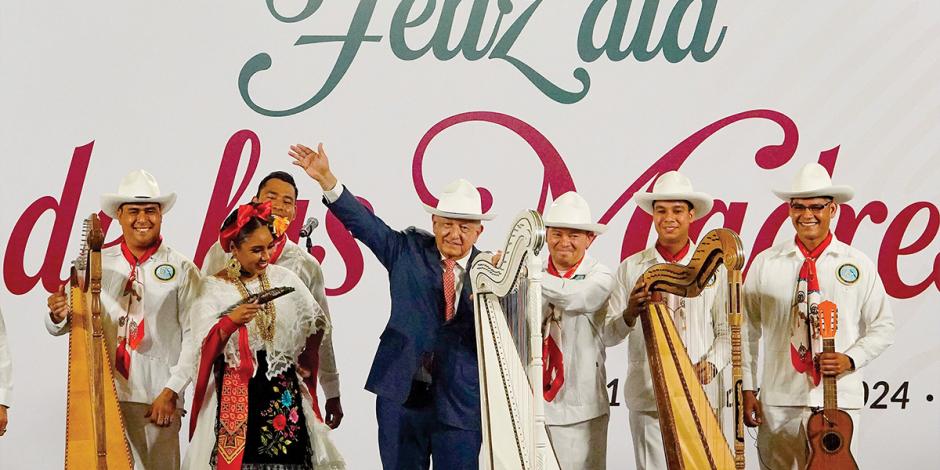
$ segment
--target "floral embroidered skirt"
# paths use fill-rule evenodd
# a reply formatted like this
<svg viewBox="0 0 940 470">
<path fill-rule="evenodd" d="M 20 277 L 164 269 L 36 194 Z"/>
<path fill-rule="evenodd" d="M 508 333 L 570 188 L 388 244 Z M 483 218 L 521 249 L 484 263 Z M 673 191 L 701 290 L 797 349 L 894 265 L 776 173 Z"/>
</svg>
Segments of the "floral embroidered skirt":
<svg viewBox="0 0 940 470">
<path fill-rule="evenodd" d="M 258 369 L 245 387 L 231 370 L 217 375 L 219 403 L 216 427 L 217 451 L 212 454 L 211 467 L 220 469 L 233 468 L 232 463 L 241 457 L 240 470 L 292 470 L 311 469 L 311 446 L 302 406 L 300 389 L 294 365 L 270 380 L 265 376 L 268 369 L 265 352 L 258 350 L 257 357 Z"/>
</svg>

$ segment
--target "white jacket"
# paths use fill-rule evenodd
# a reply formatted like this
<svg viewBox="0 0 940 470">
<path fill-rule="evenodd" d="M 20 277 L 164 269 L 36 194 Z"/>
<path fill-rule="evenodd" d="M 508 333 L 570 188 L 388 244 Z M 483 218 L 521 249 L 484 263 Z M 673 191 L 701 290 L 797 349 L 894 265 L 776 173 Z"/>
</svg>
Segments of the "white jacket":
<svg viewBox="0 0 940 470">
<path fill-rule="evenodd" d="M 790 359 L 791 314 L 798 275 L 804 259 L 793 239 L 774 246 L 756 256 L 745 280 L 743 306 L 746 313 L 743 331 L 744 367 L 743 389 L 750 390 L 760 389 L 762 403 L 779 406 L 823 406 L 823 386 L 813 386 L 807 375 L 795 372 Z M 839 408 L 857 409 L 863 406 L 863 375 L 860 370 L 894 342 L 894 320 L 885 290 L 874 263 L 861 252 L 834 238 L 816 262 L 822 299 L 834 302 L 838 308 L 838 325 L 835 343 L 836 351 L 845 353 L 853 359 L 857 370 L 840 376 L 837 383 Z M 758 343 L 764 337 L 764 356 L 762 381 L 757 381 Z M 856 271 L 858 279 L 850 281 Z"/>
<path fill-rule="evenodd" d="M 295 273 L 311 293 L 328 320 L 332 323 L 325 293 L 324 277 L 319 262 L 303 248 L 295 243 L 288 240 L 282 252 L 275 265 L 283 267 Z M 326 399 L 340 397 L 340 386 L 332 340 L 332 328 L 324 333 L 319 350 L 319 360 L 318 381 Z M 203 263 L 202 271 L 204 275 L 210 276 L 225 268 L 230 256 L 222 250 L 221 245 L 217 242 L 210 249 Z"/>
<path fill-rule="evenodd" d="M 193 262 L 164 244 L 138 268 L 138 278 L 143 285 L 143 310 L 145 314 L 145 338 L 136 350 L 127 349 L 132 360 L 128 380 L 115 371 L 114 375 L 118 401 L 151 404 L 166 387 L 179 394 L 178 407 L 184 409 L 183 392 L 195 373 L 199 342 L 194 342 L 190 327 L 190 311 L 198 298 L 201 286 L 201 275 Z M 113 362 L 117 344 L 118 322 L 125 314 L 127 301 L 123 293 L 131 268 L 122 253 L 120 245 L 115 245 L 102 250 L 102 285 L 101 298 L 103 313 L 103 325 L 108 352 Z M 56 325 L 48 313 L 44 316 L 47 329 L 52 335 L 62 335 L 69 331 L 68 319 Z"/>
<path fill-rule="evenodd" d="M 552 402 L 545 402 L 546 424 L 551 425 L 565 425 L 584 421 L 609 413 L 609 404 L 606 389 L 605 348 L 610 339 L 602 336 L 606 319 L 606 302 L 614 283 L 611 270 L 586 254 L 572 278 L 566 279 L 546 274 L 542 275 L 543 319 L 551 314 L 553 308 L 561 311 L 562 351 L 564 367 L 564 383 Z"/>
<path fill-rule="evenodd" d="M 12 362 L 10 354 L 10 350 L 7 338 L 5 325 L 1 312 L 0 315 L 0 405 L 11 407 L 13 383 L 12 376 Z"/>
<path fill-rule="evenodd" d="M 656 411 L 657 407 L 652 384 L 641 321 L 638 319 L 632 328 L 627 326 L 622 315 L 627 306 L 633 287 L 642 274 L 653 265 L 666 262 L 655 248 L 651 247 L 624 260 L 616 274 L 617 284 L 611 294 L 608 306 L 609 313 L 606 327 L 618 343 L 628 336 L 628 370 L 623 388 L 625 405 L 634 411 Z M 684 339 L 688 355 L 694 365 L 703 359 L 714 364 L 720 372 L 730 361 L 730 336 L 727 324 L 726 297 L 727 273 L 722 265 L 715 276 L 716 280 L 708 286 L 700 296 L 685 300 L 688 318 L 688 337 Z M 718 406 L 719 380 L 713 380 L 705 389 L 713 406 Z M 695 245 L 690 243 L 689 251 L 679 264 L 688 264 L 695 250 Z"/>
</svg>

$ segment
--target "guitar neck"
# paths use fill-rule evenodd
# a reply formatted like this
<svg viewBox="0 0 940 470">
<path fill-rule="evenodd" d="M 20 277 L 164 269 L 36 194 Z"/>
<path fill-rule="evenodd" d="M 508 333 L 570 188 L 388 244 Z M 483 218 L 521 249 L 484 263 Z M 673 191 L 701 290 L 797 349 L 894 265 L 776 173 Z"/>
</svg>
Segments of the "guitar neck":
<svg viewBox="0 0 940 470">
<path fill-rule="evenodd" d="M 824 396 L 824 409 L 829 410 L 838 408 L 837 403 L 837 395 L 836 376 L 823 376 Z M 823 351 L 829 353 L 835 352 L 834 339 L 823 339 Z"/>
</svg>

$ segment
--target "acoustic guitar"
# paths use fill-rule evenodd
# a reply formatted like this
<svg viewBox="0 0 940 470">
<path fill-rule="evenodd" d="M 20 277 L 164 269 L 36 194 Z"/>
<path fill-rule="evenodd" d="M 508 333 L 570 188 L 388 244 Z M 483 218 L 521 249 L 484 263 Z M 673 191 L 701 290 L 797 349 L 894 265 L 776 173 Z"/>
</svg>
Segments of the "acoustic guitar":
<svg viewBox="0 0 940 470">
<path fill-rule="evenodd" d="M 859 469 L 850 449 L 854 425 L 850 415 L 837 407 L 836 376 L 823 376 L 824 394 L 824 405 L 822 409 L 814 410 L 806 425 L 809 451 L 809 457 L 806 470 L 828 470 Z M 835 352 L 834 344 L 838 320 L 837 306 L 833 302 L 825 301 L 818 304 L 819 331 L 822 338 L 824 352 Z"/>
</svg>

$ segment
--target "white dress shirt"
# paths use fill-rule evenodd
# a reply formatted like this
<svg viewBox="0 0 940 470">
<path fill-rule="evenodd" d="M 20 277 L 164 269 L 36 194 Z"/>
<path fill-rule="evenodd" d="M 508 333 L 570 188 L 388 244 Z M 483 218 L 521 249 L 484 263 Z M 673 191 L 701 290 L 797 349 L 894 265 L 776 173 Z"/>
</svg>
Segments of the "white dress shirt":
<svg viewBox="0 0 940 470">
<path fill-rule="evenodd" d="M 546 425 L 565 425 L 581 422 L 609 413 L 609 400 L 606 390 L 606 346 L 616 344 L 616 339 L 603 336 L 607 312 L 606 303 L 614 282 L 611 270 L 586 254 L 573 276 L 567 279 L 547 274 L 542 275 L 543 319 L 552 314 L 552 310 L 561 311 L 562 342 L 561 346 L 564 368 L 564 382 L 559 392 L 551 402 L 545 402 Z M 543 267 L 547 268 L 548 260 Z"/>
<path fill-rule="evenodd" d="M 11 405 L 13 385 L 12 374 L 12 363 L 9 346 L 6 333 L 6 329 L 2 314 L 0 312 L 0 405 L 10 407 Z"/>
<path fill-rule="evenodd" d="M 615 277 L 617 283 L 612 292 L 608 304 L 607 333 L 619 342 L 628 336 L 628 370 L 623 389 L 625 403 L 631 411 L 649 412 L 657 410 L 641 322 L 638 318 L 633 327 L 627 325 L 622 315 L 628 304 L 630 295 L 636 282 L 645 271 L 653 265 L 666 262 L 654 246 L 625 259 L 620 266 Z M 727 272 L 722 265 L 716 273 L 714 282 L 709 283 L 700 296 L 685 299 L 688 322 L 687 335 L 683 339 L 689 357 L 693 364 L 705 360 L 714 364 L 719 372 L 730 362 L 730 337 L 727 321 L 726 301 L 727 293 Z M 712 380 L 704 389 L 713 406 L 717 406 L 719 397 L 718 380 Z M 689 264 L 696 246 L 690 242 L 689 251 L 678 264 Z"/>
<path fill-rule="evenodd" d="M 190 322 L 190 311 L 198 298 L 201 286 L 201 273 L 191 261 L 163 243 L 153 255 L 138 267 L 137 280 L 143 284 L 142 309 L 145 316 L 143 340 L 137 349 L 128 348 L 131 361 L 129 378 L 114 372 L 118 401 L 151 404 L 165 387 L 179 394 L 177 406 L 184 409 L 183 391 L 192 379 L 197 363 L 199 341 L 193 339 Z M 130 265 L 124 257 L 120 244 L 102 250 L 102 289 L 101 294 L 103 327 L 109 355 L 114 358 L 120 319 L 126 315 L 127 296 L 123 295 L 130 271 Z M 56 325 L 46 313 L 45 324 L 50 334 L 58 336 L 69 332 L 68 318 Z"/>
<path fill-rule="evenodd" d="M 813 385 L 806 374 L 797 373 L 790 360 L 791 315 L 798 276 L 804 258 L 793 240 L 787 240 L 755 256 L 744 285 L 745 324 L 742 332 L 744 360 L 743 388 L 750 391 L 759 388 L 762 403 L 778 406 L 823 406 L 823 387 Z M 856 370 L 839 376 L 837 384 L 839 408 L 862 408 L 864 400 L 861 369 L 894 342 L 894 321 L 887 295 L 875 265 L 867 256 L 834 238 L 816 261 L 821 299 L 833 301 L 838 306 L 838 325 L 835 341 L 835 350 L 846 354 L 854 360 Z M 757 380 L 758 342 L 764 337 L 762 381 Z"/>
</svg>

